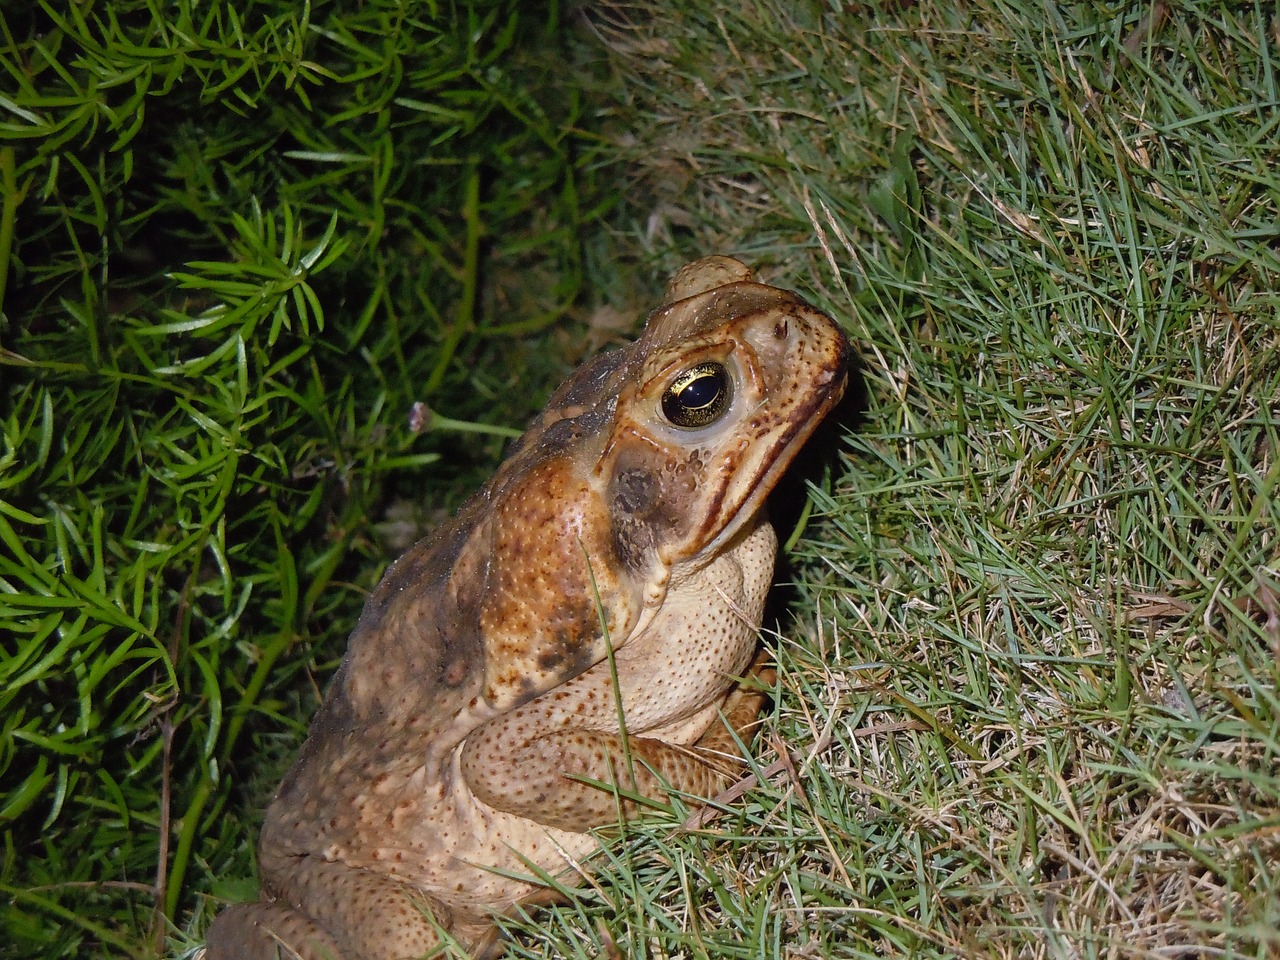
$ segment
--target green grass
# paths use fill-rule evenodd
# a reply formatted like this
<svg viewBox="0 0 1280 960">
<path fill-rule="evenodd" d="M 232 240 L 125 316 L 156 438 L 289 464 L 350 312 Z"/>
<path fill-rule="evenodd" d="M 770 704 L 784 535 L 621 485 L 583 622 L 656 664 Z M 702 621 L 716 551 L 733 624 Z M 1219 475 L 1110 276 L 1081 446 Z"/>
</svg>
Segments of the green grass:
<svg viewBox="0 0 1280 960">
<path fill-rule="evenodd" d="M 632 235 L 666 267 L 702 250 L 737 251 L 847 322 L 865 362 L 867 398 L 839 470 L 790 558 L 797 599 L 776 640 L 782 695 L 756 753 L 775 775 L 704 837 L 652 832 L 609 862 L 600 915 L 626 956 L 1005 956 L 1274 956 L 1280 948 L 1280 699 L 1276 693 L 1280 652 L 1280 89 L 1273 10 L 1217 3 L 1162 5 L 1152 22 L 1099 6 L 1024 3 L 796 5 L 760 1 L 709 12 L 663 3 L 605 8 L 596 18 L 628 95 L 610 119 L 631 163 Z M 576 933 L 527 955 L 593 956 L 591 924 L 579 919 Z"/>
<path fill-rule="evenodd" d="M 432 10 L 377 0 L 353 6 L 268 5 L 241 21 L 219 5 L 94 4 L 78 23 L 51 5 L 4 17 L 0 243 L 10 252 L 0 349 L 0 713 L 1 955 L 12 957 L 151 956 L 194 949 L 218 902 L 252 895 L 250 846 L 263 803 L 299 740 L 368 585 L 421 517 L 456 504 L 492 465 L 501 437 L 408 430 L 408 406 L 423 399 L 462 422 L 517 426 L 566 367 L 650 306 L 665 274 L 694 255 L 734 252 L 842 320 L 862 354 L 865 397 L 841 413 L 847 440 L 781 573 L 790 603 L 768 638 L 781 670 L 776 706 L 755 747 L 760 783 L 700 829 L 637 825 L 596 860 L 576 902 L 513 924 L 512 956 L 706 957 L 1275 955 L 1280 949 L 1280 356 L 1280 43 L 1273 9 L 1218 0 L 1136 9 L 1015 1 L 595 6 L 578 26 L 570 70 L 556 13 L 494 3 Z"/>
</svg>

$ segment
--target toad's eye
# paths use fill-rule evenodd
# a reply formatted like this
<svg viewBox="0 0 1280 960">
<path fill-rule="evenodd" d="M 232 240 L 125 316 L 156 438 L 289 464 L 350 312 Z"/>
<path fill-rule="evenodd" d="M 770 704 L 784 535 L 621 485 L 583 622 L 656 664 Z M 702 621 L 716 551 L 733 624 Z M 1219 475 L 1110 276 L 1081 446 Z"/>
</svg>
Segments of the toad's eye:
<svg viewBox="0 0 1280 960">
<path fill-rule="evenodd" d="M 679 373 L 663 394 L 661 404 L 663 413 L 673 425 L 683 428 L 697 428 L 705 426 L 720 418 L 728 408 L 732 397 L 732 384 L 728 372 L 722 364 L 704 361 Z"/>
</svg>

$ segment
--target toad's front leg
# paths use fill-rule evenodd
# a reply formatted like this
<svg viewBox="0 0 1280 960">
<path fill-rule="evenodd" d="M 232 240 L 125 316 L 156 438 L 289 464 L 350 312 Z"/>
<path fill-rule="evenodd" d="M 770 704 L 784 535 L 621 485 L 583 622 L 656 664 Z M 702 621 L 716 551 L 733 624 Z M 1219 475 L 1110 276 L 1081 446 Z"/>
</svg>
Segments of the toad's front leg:
<svg viewBox="0 0 1280 960">
<path fill-rule="evenodd" d="M 735 679 L 750 667 L 777 540 L 770 525 L 761 523 L 745 528 L 716 559 L 684 578 L 673 577 L 658 615 L 618 646 L 613 662 L 604 661 L 516 709 L 482 724 L 468 736 L 461 749 L 461 773 L 473 795 L 490 807 L 552 827 L 580 833 L 617 820 L 619 808 L 616 796 L 583 780 L 615 785 L 620 793 L 666 803 L 673 792 L 711 799 L 742 769 L 738 743 L 758 715 L 764 695 L 743 689 Z M 639 811 L 631 801 L 620 808 L 628 818 Z"/>
<path fill-rule="evenodd" d="M 595 786 L 587 780 L 616 786 L 618 794 L 639 796 L 665 804 L 672 793 L 712 799 L 741 773 L 743 760 L 738 744 L 748 742 L 766 694 L 738 686 L 723 700 L 702 711 L 706 731 L 690 746 L 641 735 L 624 736 L 621 732 L 572 726 L 573 710 L 559 711 L 556 691 L 482 727 L 462 747 L 461 771 L 474 796 L 492 808 L 563 830 L 581 832 L 616 821 L 620 812 L 630 818 L 640 812 L 636 802 L 619 800 L 612 791 Z M 612 697 L 606 687 L 597 696 Z"/>
</svg>

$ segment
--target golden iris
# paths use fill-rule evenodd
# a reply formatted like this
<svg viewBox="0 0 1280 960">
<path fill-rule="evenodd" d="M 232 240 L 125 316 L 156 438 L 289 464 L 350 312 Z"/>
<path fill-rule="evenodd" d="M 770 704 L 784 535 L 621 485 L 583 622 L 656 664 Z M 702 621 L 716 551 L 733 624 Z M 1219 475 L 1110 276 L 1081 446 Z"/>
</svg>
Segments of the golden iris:
<svg viewBox="0 0 1280 960">
<path fill-rule="evenodd" d="M 704 362 L 686 369 L 676 376 L 662 396 L 661 404 L 664 415 L 675 426 L 685 428 L 700 428 L 713 422 L 726 412 L 732 398 L 732 388 L 730 376 L 722 364 L 714 362 Z"/>
</svg>

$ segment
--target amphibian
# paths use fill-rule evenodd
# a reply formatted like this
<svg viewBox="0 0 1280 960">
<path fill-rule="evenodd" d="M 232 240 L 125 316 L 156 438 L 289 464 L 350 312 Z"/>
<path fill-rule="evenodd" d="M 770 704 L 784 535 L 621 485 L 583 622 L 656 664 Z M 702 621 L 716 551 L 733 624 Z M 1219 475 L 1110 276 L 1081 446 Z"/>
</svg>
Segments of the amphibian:
<svg viewBox="0 0 1280 960">
<path fill-rule="evenodd" d="M 394 563 L 369 599 L 299 758 L 268 808 L 259 849 L 262 899 L 224 910 L 209 931 L 208 960 L 290 957 L 371 960 L 418 957 L 439 944 L 438 928 L 483 953 L 491 947 L 495 916 L 540 891 L 511 874 L 529 876 L 529 862 L 554 874 L 597 847 L 588 830 L 618 819 L 618 795 L 582 781 L 602 781 L 661 802 L 668 788 L 703 798 L 716 795 L 741 765 L 734 731 L 751 725 L 762 699 L 738 683 L 753 661 L 764 599 L 772 577 L 777 539 L 762 510 L 767 493 L 845 387 L 847 342 L 837 325 L 793 293 L 758 283 L 738 260 L 712 256 L 682 269 L 636 343 L 595 357 L 560 388 L 487 484 L 446 524 Z"/>
</svg>

